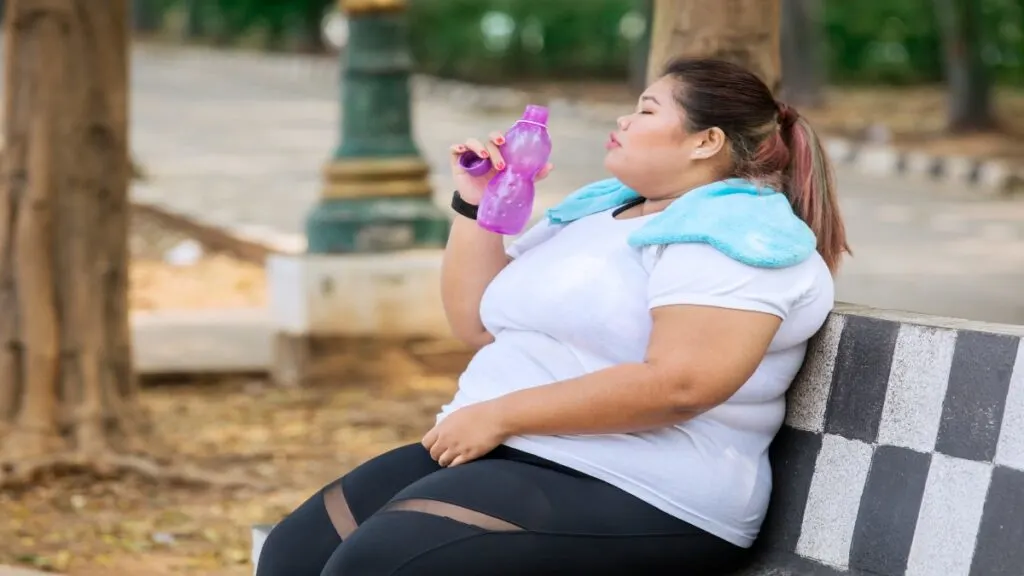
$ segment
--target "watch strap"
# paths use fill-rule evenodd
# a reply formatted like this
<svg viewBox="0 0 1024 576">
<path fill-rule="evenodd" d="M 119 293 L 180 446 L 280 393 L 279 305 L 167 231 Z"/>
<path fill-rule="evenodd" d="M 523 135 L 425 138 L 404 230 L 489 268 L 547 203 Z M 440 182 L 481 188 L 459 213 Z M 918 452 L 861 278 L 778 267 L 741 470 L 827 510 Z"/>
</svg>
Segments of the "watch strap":
<svg viewBox="0 0 1024 576">
<path fill-rule="evenodd" d="M 462 198 L 458 191 L 454 191 L 451 205 L 452 209 L 457 213 L 469 219 L 476 220 L 478 215 L 478 206 L 467 202 Z"/>
</svg>

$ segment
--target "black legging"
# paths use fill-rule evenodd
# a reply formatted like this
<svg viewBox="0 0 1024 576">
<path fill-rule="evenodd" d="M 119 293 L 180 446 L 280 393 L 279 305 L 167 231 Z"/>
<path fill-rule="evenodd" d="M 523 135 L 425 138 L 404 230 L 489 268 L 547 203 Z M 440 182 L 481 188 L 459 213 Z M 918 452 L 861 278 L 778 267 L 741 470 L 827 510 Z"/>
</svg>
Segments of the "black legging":
<svg viewBox="0 0 1024 576">
<path fill-rule="evenodd" d="M 368 461 L 309 499 L 270 532 L 260 556 L 256 576 L 419 576 L 668 575 L 719 575 L 728 573 L 746 560 L 747 551 L 667 514 L 602 481 L 529 454 L 503 446 L 479 460 L 452 468 L 441 468 L 423 447 L 414 443 Z M 325 501 L 333 491 L 346 504 L 358 528 L 343 543 Z"/>
</svg>

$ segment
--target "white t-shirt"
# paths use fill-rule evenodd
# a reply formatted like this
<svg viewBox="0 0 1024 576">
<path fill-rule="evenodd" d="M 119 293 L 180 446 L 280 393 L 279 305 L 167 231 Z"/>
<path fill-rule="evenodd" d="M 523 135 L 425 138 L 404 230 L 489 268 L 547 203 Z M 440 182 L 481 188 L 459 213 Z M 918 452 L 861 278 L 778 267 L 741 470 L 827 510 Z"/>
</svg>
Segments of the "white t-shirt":
<svg viewBox="0 0 1024 576">
<path fill-rule="evenodd" d="M 511 437 L 505 444 L 599 478 L 674 516 L 737 545 L 749 548 L 758 534 L 768 503 L 772 485 L 767 449 L 784 420 L 786 392 L 803 361 L 808 339 L 821 328 L 834 303 L 833 279 L 819 255 L 785 269 L 754 268 L 732 260 L 709 245 L 693 243 L 637 248 L 627 245 L 628 235 L 648 221 L 651 216 L 616 220 L 611 209 L 564 225 L 537 224 L 508 247 L 513 260 L 489 285 L 480 304 L 481 320 L 495 340 L 476 354 L 461 377 L 455 398 L 441 410 L 439 419 L 462 407 L 520 390 L 580 376 L 618 364 L 643 362 L 652 326 L 650 310 L 658 306 L 688 304 L 767 312 L 783 320 L 766 356 L 751 378 L 726 402 L 686 422 L 645 433 Z"/>
</svg>

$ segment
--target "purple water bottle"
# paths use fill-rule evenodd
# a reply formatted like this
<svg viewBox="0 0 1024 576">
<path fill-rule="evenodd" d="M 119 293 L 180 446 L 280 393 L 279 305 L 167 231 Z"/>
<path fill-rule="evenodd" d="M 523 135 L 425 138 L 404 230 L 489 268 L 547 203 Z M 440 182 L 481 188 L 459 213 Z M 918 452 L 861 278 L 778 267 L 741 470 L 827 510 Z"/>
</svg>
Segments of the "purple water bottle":
<svg viewBox="0 0 1024 576">
<path fill-rule="evenodd" d="M 481 198 L 477 219 L 479 226 L 493 232 L 506 235 L 515 235 L 523 230 L 531 215 L 535 196 L 534 177 L 546 165 L 551 152 L 551 141 L 547 131 L 548 111 L 544 106 L 528 105 L 521 118 L 505 135 L 505 144 L 500 148 L 507 167 L 490 180 Z M 460 158 L 461 165 L 470 174 L 480 177 L 492 169 L 489 159 L 483 159 L 471 152 L 466 152 Z"/>
</svg>

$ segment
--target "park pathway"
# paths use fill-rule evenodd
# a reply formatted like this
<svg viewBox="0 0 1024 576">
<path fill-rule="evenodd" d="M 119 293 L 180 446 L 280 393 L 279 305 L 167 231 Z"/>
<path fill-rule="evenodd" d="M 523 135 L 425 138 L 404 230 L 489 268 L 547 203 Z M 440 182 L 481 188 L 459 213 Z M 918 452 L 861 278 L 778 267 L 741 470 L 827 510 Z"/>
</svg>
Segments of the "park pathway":
<svg viewBox="0 0 1024 576">
<path fill-rule="evenodd" d="M 277 235 L 281 245 L 301 248 L 303 218 L 318 195 L 321 166 L 336 143 L 338 118 L 338 73 L 332 59 L 145 46 L 134 50 L 132 148 L 151 179 L 134 187 L 134 198 L 217 223 Z M 990 321 L 1024 323 L 1024 200 L 988 199 L 945 185 L 871 177 L 843 167 L 838 175 L 855 257 L 849 260 L 839 277 L 838 296 L 842 301 Z M 520 109 L 486 110 L 461 104 L 464 95 L 439 93 L 417 80 L 414 116 L 416 139 L 432 167 L 438 202 L 446 202 L 451 186 L 447 171 L 447 145 L 463 138 L 508 126 Z M 578 186 L 602 176 L 603 143 L 614 119 L 608 112 L 579 113 L 559 108 L 552 111 L 555 173 L 543 187 L 542 205 L 547 205 Z"/>
</svg>

